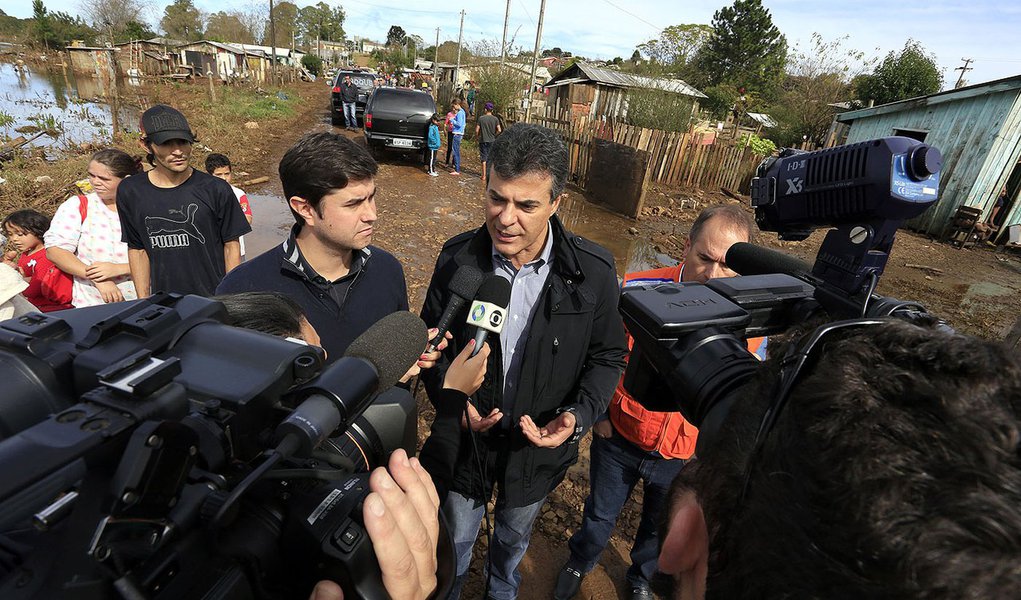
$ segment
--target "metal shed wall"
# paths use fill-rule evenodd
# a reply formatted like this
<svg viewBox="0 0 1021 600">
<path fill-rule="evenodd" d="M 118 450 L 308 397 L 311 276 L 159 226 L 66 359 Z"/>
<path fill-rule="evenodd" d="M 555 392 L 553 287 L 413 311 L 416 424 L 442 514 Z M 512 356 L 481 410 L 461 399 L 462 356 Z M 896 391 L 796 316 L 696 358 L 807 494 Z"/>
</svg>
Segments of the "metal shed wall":
<svg viewBox="0 0 1021 600">
<path fill-rule="evenodd" d="M 866 116 L 853 120 L 848 136 L 847 144 L 892 135 L 896 129 L 922 130 L 928 132 L 925 141 L 940 149 L 944 159 L 939 200 L 922 215 L 907 222 L 907 226 L 937 236 L 961 204 L 983 207 L 987 214 L 1021 152 L 1021 102 L 1017 88 L 1004 91 L 972 95 L 968 97 L 935 103 L 921 103 L 903 110 Z"/>
</svg>

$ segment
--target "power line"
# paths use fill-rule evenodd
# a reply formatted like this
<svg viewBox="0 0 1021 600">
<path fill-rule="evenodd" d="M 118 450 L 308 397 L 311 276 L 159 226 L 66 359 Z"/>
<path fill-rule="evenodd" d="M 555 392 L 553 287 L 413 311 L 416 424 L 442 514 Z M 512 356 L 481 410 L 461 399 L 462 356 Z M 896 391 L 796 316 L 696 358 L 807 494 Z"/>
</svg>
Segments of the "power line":
<svg viewBox="0 0 1021 600">
<path fill-rule="evenodd" d="M 648 25 L 654 29 L 658 32 L 662 31 L 662 27 L 654 24 L 635 14 L 615 4 L 609 0 L 602 0 L 607 4 L 616 9 Z"/>
<path fill-rule="evenodd" d="M 535 21 L 532 17 L 527 8 L 521 0 L 518 0 L 517 3 L 522 9 L 525 13 L 529 20 L 534 27 L 536 25 Z"/>
<path fill-rule="evenodd" d="M 383 5 L 360 1 L 362 0 L 346 0 L 352 3 L 371 7 L 384 9 L 404 12 L 428 14 L 445 15 L 452 15 L 449 11 L 424 10 L 418 9 L 413 9 Z"/>
</svg>

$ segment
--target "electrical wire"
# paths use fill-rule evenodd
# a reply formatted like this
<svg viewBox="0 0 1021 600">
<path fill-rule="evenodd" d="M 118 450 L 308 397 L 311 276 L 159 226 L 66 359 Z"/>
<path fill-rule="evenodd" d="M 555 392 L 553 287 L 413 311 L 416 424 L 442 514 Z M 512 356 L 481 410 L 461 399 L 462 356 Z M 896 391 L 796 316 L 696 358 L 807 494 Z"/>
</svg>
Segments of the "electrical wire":
<svg viewBox="0 0 1021 600">
<path fill-rule="evenodd" d="M 662 27 L 654 24 L 635 14 L 615 4 L 609 0 L 602 0 L 607 4 L 616 9 L 640 21 L 645 24 L 650 26 L 658 32 L 662 31 Z"/>
</svg>

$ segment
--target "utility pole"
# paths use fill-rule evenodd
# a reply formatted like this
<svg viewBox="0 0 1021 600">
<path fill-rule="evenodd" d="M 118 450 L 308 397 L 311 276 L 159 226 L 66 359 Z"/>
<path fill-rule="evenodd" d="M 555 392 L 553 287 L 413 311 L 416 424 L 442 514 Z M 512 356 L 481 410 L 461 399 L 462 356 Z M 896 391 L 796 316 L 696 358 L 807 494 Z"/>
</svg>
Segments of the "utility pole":
<svg viewBox="0 0 1021 600">
<path fill-rule="evenodd" d="M 273 84 L 277 85 L 277 58 L 275 42 L 276 42 L 275 33 L 275 20 L 273 12 L 273 0 L 269 0 L 270 40 L 272 59 L 272 70 Z"/>
<path fill-rule="evenodd" d="M 502 73 L 505 63 L 505 58 L 507 53 L 506 49 L 507 41 L 506 42 L 510 7 L 511 3 L 511 0 L 507 0 L 505 12 L 505 18 L 504 22 L 501 49 L 500 71 Z"/>
<path fill-rule="evenodd" d="M 960 88 L 962 85 L 964 76 L 967 71 L 973 70 L 973 68 L 969 67 L 970 63 L 974 62 L 973 59 L 967 58 L 962 58 L 960 59 L 965 63 L 960 67 L 955 68 L 954 70 L 960 70 L 961 73 L 955 85 L 955 89 Z"/>
<path fill-rule="evenodd" d="M 436 29 L 436 43 L 434 49 L 434 56 L 433 83 L 433 87 L 436 91 L 437 99 L 438 101 L 438 61 L 439 41 L 440 29 L 438 26 Z"/>
<path fill-rule="evenodd" d="M 528 83 L 528 89 L 526 99 L 525 122 L 529 122 L 530 120 L 532 105 L 532 91 L 534 84 L 540 50 L 544 13 L 546 0 L 542 0 L 540 8 L 535 46 L 533 54 L 533 58 L 530 79 Z"/>
<path fill-rule="evenodd" d="M 459 73 L 461 61 L 461 52 L 463 36 L 463 24 L 466 11 L 462 10 L 461 13 L 458 41 L 458 46 L 453 86 L 456 95 L 456 90 L 459 79 Z"/>
</svg>

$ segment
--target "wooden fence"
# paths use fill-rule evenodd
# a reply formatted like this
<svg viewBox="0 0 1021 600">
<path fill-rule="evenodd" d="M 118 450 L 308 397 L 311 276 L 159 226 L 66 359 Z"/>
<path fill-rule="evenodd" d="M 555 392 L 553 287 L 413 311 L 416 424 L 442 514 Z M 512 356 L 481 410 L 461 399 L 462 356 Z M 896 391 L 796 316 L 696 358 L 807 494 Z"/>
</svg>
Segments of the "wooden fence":
<svg viewBox="0 0 1021 600">
<path fill-rule="evenodd" d="M 559 132 L 564 138 L 569 148 L 571 179 L 582 187 L 586 187 L 590 166 L 594 139 L 604 139 L 651 153 L 649 182 L 692 186 L 707 189 L 726 188 L 747 193 L 751 177 L 762 157 L 753 153 L 750 148 L 716 143 L 715 136 L 690 132 L 671 132 L 649 129 L 606 120 L 592 119 L 586 116 L 571 116 L 567 110 L 553 116 L 551 108 L 544 116 L 533 116 L 531 121 Z"/>
</svg>

